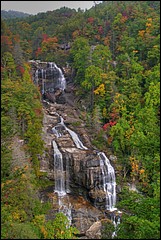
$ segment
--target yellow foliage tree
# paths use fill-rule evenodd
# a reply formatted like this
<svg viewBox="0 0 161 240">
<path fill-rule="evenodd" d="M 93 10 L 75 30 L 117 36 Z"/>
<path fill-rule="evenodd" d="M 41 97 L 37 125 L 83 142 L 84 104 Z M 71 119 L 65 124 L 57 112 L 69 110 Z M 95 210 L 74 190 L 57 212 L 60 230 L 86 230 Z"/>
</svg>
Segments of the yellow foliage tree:
<svg viewBox="0 0 161 240">
<path fill-rule="evenodd" d="M 94 89 L 94 93 L 97 95 L 99 95 L 103 97 L 105 94 L 105 86 L 102 82 L 102 85 L 101 83 L 95 91 Z"/>
</svg>

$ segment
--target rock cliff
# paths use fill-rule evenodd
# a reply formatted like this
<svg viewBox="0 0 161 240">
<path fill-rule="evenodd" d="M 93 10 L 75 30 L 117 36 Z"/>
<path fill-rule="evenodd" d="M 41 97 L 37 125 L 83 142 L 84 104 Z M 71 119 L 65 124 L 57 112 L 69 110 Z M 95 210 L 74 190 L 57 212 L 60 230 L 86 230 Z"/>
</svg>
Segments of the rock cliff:
<svg viewBox="0 0 161 240">
<path fill-rule="evenodd" d="M 68 81 L 65 89 L 52 89 L 49 91 L 43 92 L 44 86 L 49 88 L 52 87 L 52 82 L 57 80 L 52 79 L 51 75 L 44 85 L 43 80 L 40 76 L 43 72 L 42 70 L 38 73 L 35 66 L 35 70 L 39 76 L 38 83 L 41 86 L 44 117 L 43 122 L 43 130 L 42 137 L 44 141 L 46 149 L 40 161 L 40 171 L 46 173 L 46 177 L 52 181 L 53 181 L 53 187 L 41 193 L 41 201 L 45 199 L 53 202 L 53 209 L 47 217 L 51 218 L 54 216 L 53 212 L 59 211 L 61 210 L 72 219 L 70 222 L 80 230 L 80 238 L 91 239 L 91 229 L 95 228 L 95 235 L 94 232 L 92 238 L 101 238 L 101 220 L 107 218 L 108 212 L 106 209 L 107 194 L 104 190 L 102 174 L 104 174 L 101 168 L 97 149 L 92 144 L 85 128 L 84 122 L 80 117 L 80 113 L 75 104 L 77 100 L 74 95 L 74 86 L 70 80 Z M 55 142 L 58 150 L 62 154 L 63 168 L 63 172 L 59 173 L 60 172 L 55 170 L 54 153 L 55 151 L 53 141 Z M 54 191 L 57 180 L 55 179 L 63 177 L 59 175 L 63 175 L 65 190 L 67 194 L 62 198 L 57 195 Z M 77 146 L 71 135 L 72 132 L 77 135 L 84 147 Z M 53 67 L 58 68 L 54 66 L 50 66 L 50 71 Z M 47 67 L 46 63 L 44 63 L 43 67 Z"/>
</svg>

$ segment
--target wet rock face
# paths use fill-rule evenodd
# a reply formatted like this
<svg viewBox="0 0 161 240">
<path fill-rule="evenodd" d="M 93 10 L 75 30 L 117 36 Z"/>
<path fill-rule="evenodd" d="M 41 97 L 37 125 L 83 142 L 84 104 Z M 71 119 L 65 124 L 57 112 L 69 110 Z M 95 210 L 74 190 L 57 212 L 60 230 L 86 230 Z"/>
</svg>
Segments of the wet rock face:
<svg viewBox="0 0 161 240">
<path fill-rule="evenodd" d="M 42 192 L 40 193 L 42 202 L 46 202 L 49 201 L 53 203 L 53 207 L 48 213 L 46 217 L 46 219 L 54 219 L 54 216 L 57 211 L 57 209 L 61 210 L 67 206 L 71 203 L 71 210 L 72 220 L 71 224 L 77 228 L 80 232 L 77 237 L 80 239 L 100 239 L 101 224 L 100 224 L 102 219 L 105 219 L 104 213 L 95 207 L 93 206 L 86 200 L 81 196 L 70 194 L 67 195 L 62 198 L 64 199 L 59 200 L 62 203 L 61 206 L 58 204 L 58 196 L 54 193 L 53 192 L 53 187 L 49 187 L 46 191 L 46 193 Z"/>
<path fill-rule="evenodd" d="M 79 192 L 94 205 L 102 209 L 105 207 L 106 195 L 103 189 L 101 180 L 100 161 L 98 157 L 97 152 L 91 148 L 91 144 L 89 139 L 87 135 L 84 131 L 84 128 L 79 126 L 79 128 L 74 129 L 72 124 L 70 128 L 70 123 L 69 119 L 75 119 L 77 122 L 76 116 L 72 117 L 70 111 L 64 105 L 60 104 L 49 104 L 53 107 L 49 107 L 44 116 L 46 122 L 46 126 L 44 135 L 46 136 L 45 142 L 51 142 L 47 145 L 50 149 L 50 158 L 48 158 L 49 163 L 48 176 L 50 179 L 54 180 L 54 165 L 53 156 L 54 150 L 52 146 L 53 139 L 56 143 L 60 152 L 62 153 L 63 159 L 63 167 L 66 175 L 68 175 L 68 182 L 71 192 Z M 82 141 L 86 143 L 88 148 L 87 150 L 77 148 L 71 136 L 64 126 L 60 124 L 60 119 L 59 115 L 65 118 L 68 123 L 69 128 L 78 133 L 81 137 Z M 53 126 L 54 127 L 61 132 L 61 137 L 57 137 L 52 131 Z M 46 167 L 46 166 L 43 160 L 41 165 Z M 70 114 L 71 118 L 68 117 Z"/>
<path fill-rule="evenodd" d="M 44 96 L 45 96 L 45 98 L 49 100 L 53 103 L 57 102 L 56 101 L 56 98 L 54 93 L 46 92 Z"/>
<path fill-rule="evenodd" d="M 44 109 L 43 132 L 42 137 L 45 143 L 46 151 L 40 162 L 40 167 L 42 172 L 46 172 L 46 177 L 54 182 L 50 193 L 48 195 L 50 200 L 53 204 L 53 208 L 47 218 L 52 219 L 54 214 L 59 210 L 66 211 L 67 209 L 71 211 L 72 219 L 72 225 L 76 226 L 80 231 L 80 235 L 77 237 L 84 239 L 101 239 L 101 220 L 105 218 L 105 214 L 106 194 L 103 188 L 102 171 L 100 165 L 100 161 L 97 150 L 92 145 L 86 130 L 84 122 L 80 119 L 78 110 L 75 105 L 73 93 L 74 89 L 71 83 L 64 91 L 56 87 L 58 75 L 56 77 L 56 69 L 51 63 L 47 66 L 43 64 L 42 68 L 47 67 L 46 75 L 43 75 L 45 71 L 39 71 L 38 74 L 40 86 L 44 91 L 43 99 Z M 54 180 L 57 175 L 60 180 L 63 176 L 64 182 L 66 194 L 61 200 L 58 196 L 58 192 L 54 192 L 55 188 L 58 184 L 58 180 Z M 54 154 L 56 151 L 54 148 L 55 143 L 58 150 L 62 155 L 63 171 L 58 173 L 59 169 L 53 167 L 57 165 L 54 161 Z M 70 133 L 67 128 L 77 133 L 81 141 L 86 148 L 80 149 L 72 138 Z M 61 122 L 61 116 L 63 118 L 64 126 Z M 111 155 L 111 159 L 114 163 L 116 159 L 114 159 Z M 42 197 L 42 201 L 46 201 L 46 197 Z M 45 84 L 42 80 L 46 79 Z M 53 132 L 53 128 L 55 128 L 55 133 Z M 68 206 L 70 202 L 72 206 Z M 57 134 L 57 129 L 60 134 Z"/>
<path fill-rule="evenodd" d="M 65 90 L 66 86 L 66 80 L 64 77 L 64 75 L 62 69 L 57 66 L 54 62 L 41 62 L 37 60 L 31 60 L 33 61 L 29 61 L 31 65 L 31 72 L 33 81 L 36 85 L 40 87 L 40 91 L 42 94 L 43 99 L 46 99 L 53 103 L 57 102 L 58 103 L 65 104 L 65 99 L 63 95 L 63 91 Z"/>
</svg>

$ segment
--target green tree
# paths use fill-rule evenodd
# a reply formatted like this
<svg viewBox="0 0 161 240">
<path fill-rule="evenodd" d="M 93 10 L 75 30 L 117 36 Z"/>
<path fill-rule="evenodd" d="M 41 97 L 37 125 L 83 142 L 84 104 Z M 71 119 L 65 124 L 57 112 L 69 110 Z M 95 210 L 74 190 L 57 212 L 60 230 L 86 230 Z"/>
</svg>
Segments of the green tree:
<svg viewBox="0 0 161 240">
<path fill-rule="evenodd" d="M 90 66 L 86 68 L 85 73 L 85 78 L 83 82 L 82 80 L 81 86 L 85 88 L 85 90 L 89 91 L 90 93 L 90 107 L 91 111 L 93 110 L 94 102 L 94 93 L 95 87 L 96 87 L 100 84 L 102 79 L 101 76 L 101 74 L 104 72 L 98 67 L 93 66 L 95 65 L 90 65 Z"/>
<path fill-rule="evenodd" d="M 33 220 L 33 222 L 34 226 L 38 228 L 41 234 L 41 238 L 44 239 L 76 239 L 76 234 L 80 233 L 79 232 L 75 227 L 70 226 L 68 218 L 61 212 L 60 212 L 56 214 L 54 220 L 51 220 L 45 221 L 45 216 L 43 215 L 36 216 Z"/>
<path fill-rule="evenodd" d="M 160 221 L 158 207 L 159 209 L 159 203 L 158 198 L 154 196 L 154 197 L 151 198 L 143 196 L 141 194 L 134 192 L 128 192 L 130 191 L 124 188 L 122 192 L 120 197 L 120 201 L 118 204 L 119 209 L 124 208 L 128 214 L 124 212 L 121 218 L 121 222 L 118 226 L 117 233 L 117 238 L 120 239 L 159 239 L 160 237 Z"/>
<path fill-rule="evenodd" d="M 108 47 L 100 44 L 95 46 L 93 51 L 92 52 L 91 61 L 92 65 L 94 65 L 100 68 L 105 72 L 103 73 L 107 73 L 108 72 L 110 68 L 111 54 L 111 53 Z"/>
<path fill-rule="evenodd" d="M 85 69 L 88 67 L 89 63 L 89 59 L 90 47 L 87 39 L 83 38 L 84 37 L 80 37 L 76 39 L 72 45 L 71 51 L 71 55 L 73 59 L 73 66 L 76 71 L 76 82 L 78 83 L 82 83 L 80 82 L 84 81 L 85 75 Z"/>
</svg>

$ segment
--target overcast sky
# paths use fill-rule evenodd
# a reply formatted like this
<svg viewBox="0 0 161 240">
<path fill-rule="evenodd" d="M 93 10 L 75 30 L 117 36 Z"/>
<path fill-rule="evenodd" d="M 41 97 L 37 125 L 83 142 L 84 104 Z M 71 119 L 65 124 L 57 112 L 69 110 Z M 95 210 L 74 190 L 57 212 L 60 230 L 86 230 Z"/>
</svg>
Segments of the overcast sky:
<svg viewBox="0 0 161 240">
<path fill-rule="evenodd" d="M 58 9 L 65 6 L 65 7 L 74 8 L 77 10 L 79 8 L 83 9 L 81 10 L 90 9 L 93 5 L 94 7 L 94 1 L 1 1 L 1 10 L 13 10 L 31 14 L 36 14 L 40 12 L 52 11 L 56 9 Z"/>
</svg>

